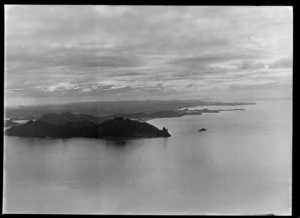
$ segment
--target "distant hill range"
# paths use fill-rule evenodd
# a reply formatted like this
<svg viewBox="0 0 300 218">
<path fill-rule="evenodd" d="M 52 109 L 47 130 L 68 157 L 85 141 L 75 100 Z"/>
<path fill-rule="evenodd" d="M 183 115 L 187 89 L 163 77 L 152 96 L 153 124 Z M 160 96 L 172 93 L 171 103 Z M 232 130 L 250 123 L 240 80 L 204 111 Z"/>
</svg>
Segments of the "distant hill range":
<svg viewBox="0 0 300 218">
<path fill-rule="evenodd" d="M 161 130 L 154 126 L 145 122 L 139 122 L 141 121 L 127 119 L 123 117 L 116 117 L 112 119 L 107 119 L 100 123 L 100 119 L 93 116 L 81 114 L 64 113 L 62 114 L 47 114 L 35 121 L 30 120 L 30 121 L 22 125 L 17 125 L 10 128 L 5 131 L 6 135 L 11 136 L 36 137 L 43 138 L 69 138 L 76 137 L 99 138 L 140 138 L 165 137 L 169 137 L 171 136 L 165 127 Z"/>
<path fill-rule="evenodd" d="M 145 121 L 151 119 L 159 118 L 180 117 L 187 114 L 186 113 L 185 111 L 158 111 L 160 112 L 147 113 L 143 112 L 135 113 L 121 113 L 110 115 L 98 117 L 96 116 L 84 114 L 75 114 L 68 112 L 63 113 L 59 114 L 51 113 L 46 114 L 41 117 L 37 120 L 47 122 L 52 124 L 67 125 L 77 125 L 79 124 L 87 126 L 92 125 L 96 123 L 101 123 L 106 120 L 110 119 L 114 119 L 116 117 L 122 117 L 130 119 L 134 119 L 142 121 Z M 196 111 L 192 113 L 195 115 L 199 115 L 202 113 L 200 112 Z"/>
<path fill-rule="evenodd" d="M 226 102 L 207 100 L 146 100 L 144 101 L 128 101 L 94 102 L 88 102 L 74 103 L 55 105 L 28 106 L 18 107 L 6 107 L 5 112 L 6 116 L 14 120 L 32 120 L 39 119 L 42 115 L 52 113 L 58 114 L 61 113 L 70 112 L 74 114 L 87 114 L 99 117 L 113 117 L 119 114 L 125 114 L 127 118 L 129 115 L 134 119 L 138 117 L 143 117 L 142 120 L 152 119 L 153 118 L 170 117 L 172 112 L 173 113 L 172 117 L 182 116 L 178 111 L 179 109 L 184 108 L 200 106 L 239 106 L 251 104 L 255 104 L 256 103 L 238 102 Z"/>
<path fill-rule="evenodd" d="M 92 126 L 99 122 L 103 121 L 103 120 L 95 116 L 84 114 L 74 114 L 69 112 L 65 112 L 60 114 L 50 113 L 44 115 L 39 118 L 38 121 L 40 121 L 52 124 L 59 125 L 73 125 L 88 126 Z"/>
</svg>

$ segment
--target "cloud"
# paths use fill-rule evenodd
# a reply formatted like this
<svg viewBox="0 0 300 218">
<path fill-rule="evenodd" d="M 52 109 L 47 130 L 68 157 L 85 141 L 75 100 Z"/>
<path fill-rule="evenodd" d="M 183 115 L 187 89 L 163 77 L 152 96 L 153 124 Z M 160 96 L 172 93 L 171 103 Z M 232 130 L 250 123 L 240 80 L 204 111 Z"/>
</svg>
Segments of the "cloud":
<svg viewBox="0 0 300 218">
<path fill-rule="evenodd" d="M 69 82 L 64 82 L 60 83 L 56 85 L 52 85 L 48 87 L 47 91 L 54 92 L 52 91 L 65 90 L 78 90 L 79 88 L 77 84 L 73 84 Z"/>
<path fill-rule="evenodd" d="M 47 51 L 37 52 L 32 52 L 25 50 L 12 50 L 8 49 L 6 52 L 6 67 L 8 71 L 13 70 L 36 69 L 41 69 L 47 67 L 52 67 L 67 66 L 71 68 L 83 68 L 87 70 L 98 67 L 109 68 L 132 67 L 143 66 L 144 64 L 142 60 L 135 56 L 106 55 L 98 55 L 94 49 L 71 49 L 48 49 Z"/>
<path fill-rule="evenodd" d="M 253 66 L 256 64 L 261 65 L 257 63 L 254 64 L 253 61 L 248 61 L 251 60 L 256 59 L 263 56 L 262 54 L 250 54 L 252 53 L 245 54 L 237 52 L 233 53 L 234 52 L 220 52 L 214 55 L 207 55 L 185 58 L 179 58 L 175 60 L 169 62 L 169 64 L 172 64 L 189 68 L 193 68 L 202 69 L 210 66 L 217 65 L 222 66 L 222 64 L 230 62 L 233 62 L 237 60 L 244 59 L 250 59 L 246 61 L 243 61 L 238 65 L 246 67 L 251 65 Z"/>
<path fill-rule="evenodd" d="M 269 68 L 292 68 L 293 66 L 293 62 L 292 58 L 283 58 L 276 60 L 267 66 L 269 66 Z"/>
<path fill-rule="evenodd" d="M 133 8 L 129 6 L 124 6 L 120 7 L 116 6 L 110 6 L 103 5 L 99 6 L 94 6 L 93 8 L 97 13 L 97 14 L 106 18 L 112 18 L 121 17 L 127 14 L 134 12 Z"/>
<path fill-rule="evenodd" d="M 242 61 L 237 64 L 232 64 L 234 65 L 238 68 L 237 69 L 243 70 L 248 69 L 260 69 L 265 68 L 265 64 L 261 62 L 256 62 L 245 60 Z"/>
<path fill-rule="evenodd" d="M 277 85 L 280 79 L 292 78 L 290 71 L 286 72 L 292 65 L 291 59 L 280 59 L 280 57 L 291 57 L 293 45 L 292 23 L 292 7 L 240 7 L 154 6 L 97 6 L 87 5 L 83 6 L 33 5 L 18 5 L 9 8 L 5 6 L 5 79 L 6 89 L 17 95 L 21 95 L 20 89 L 24 90 L 22 97 L 29 96 L 35 102 L 43 101 L 43 95 L 59 102 L 62 96 L 76 96 L 91 99 L 104 95 L 106 99 L 114 99 L 117 93 L 128 98 L 137 98 L 137 92 L 141 93 L 140 98 L 146 98 L 154 93 L 158 96 L 167 96 L 174 90 L 174 96 L 189 98 L 191 94 L 204 87 L 214 87 L 211 92 L 220 93 L 219 86 L 226 88 L 237 80 L 241 82 L 248 79 L 254 84 L 263 81 L 267 82 L 274 73 L 272 70 L 283 70 L 276 72 Z M 264 63 L 268 63 L 270 74 L 262 72 Z"/>
<path fill-rule="evenodd" d="M 244 85 L 237 84 L 231 85 L 229 86 L 230 90 L 237 91 L 254 90 L 256 91 L 261 90 L 259 91 L 266 90 L 270 90 L 270 91 L 274 90 L 287 89 L 291 88 L 290 84 L 279 84 L 272 82 L 262 82 L 264 83 L 252 84 L 242 84 Z"/>
</svg>

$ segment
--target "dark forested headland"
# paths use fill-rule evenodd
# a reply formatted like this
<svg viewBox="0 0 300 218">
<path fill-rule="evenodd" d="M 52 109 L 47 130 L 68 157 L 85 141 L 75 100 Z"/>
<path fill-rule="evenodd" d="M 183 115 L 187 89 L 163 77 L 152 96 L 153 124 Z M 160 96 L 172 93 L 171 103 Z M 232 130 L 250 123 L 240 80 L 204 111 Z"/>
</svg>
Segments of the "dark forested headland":
<svg viewBox="0 0 300 218">
<path fill-rule="evenodd" d="M 107 120 L 99 124 L 95 122 L 87 120 L 84 120 L 82 114 L 77 116 L 81 117 L 76 120 L 59 120 L 60 114 L 56 117 L 52 115 L 52 118 L 54 118 L 53 122 L 50 122 L 45 118 L 34 121 L 30 121 L 24 124 L 11 127 L 10 129 L 6 130 L 6 134 L 9 136 L 36 137 L 43 138 L 70 138 L 75 137 L 98 138 L 140 138 L 147 137 L 145 138 L 160 137 L 168 137 L 172 136 L 168 133 L 168 130 L 164 128 L 161 130 L 152 125 L 145 122 L 141 122 L 136 120 L 132 120 L 121 117 L 117 117 L 113 119 Z M 75 117 L 78 115 L 68 114 L 71 116 Z"/>
</svg>

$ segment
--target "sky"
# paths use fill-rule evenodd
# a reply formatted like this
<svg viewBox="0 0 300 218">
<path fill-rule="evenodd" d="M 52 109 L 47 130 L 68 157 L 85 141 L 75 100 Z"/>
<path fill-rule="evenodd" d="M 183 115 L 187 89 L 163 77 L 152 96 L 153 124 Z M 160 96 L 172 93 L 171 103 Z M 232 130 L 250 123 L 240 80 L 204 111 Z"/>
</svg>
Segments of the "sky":
<svg viewBox="0 0 300 218">
<path fill-rule="evenodd" d="M 293 70 L 293 8 L 285 6 L 146 6 L 64 5 L 5 5 L 5 105 L 10 106 L 45 104 L 57 104 L 74 102 L 157 99 L 199 99 L 208 98 L 229 100 L 288 97 L 292 97 Z"/>
</svg>

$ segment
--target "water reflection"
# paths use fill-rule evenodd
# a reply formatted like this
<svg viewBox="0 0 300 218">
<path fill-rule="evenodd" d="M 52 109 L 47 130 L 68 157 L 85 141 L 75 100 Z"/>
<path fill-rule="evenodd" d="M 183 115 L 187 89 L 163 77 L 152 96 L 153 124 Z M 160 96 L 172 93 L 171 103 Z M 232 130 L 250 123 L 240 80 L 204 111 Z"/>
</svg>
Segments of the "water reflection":
<svg viewBox="0 0 300 218">
<path fill-rule="evenodd" d="M 109 140 L 105 140 L 105 144 L 108 146 L 118 146 L 123 147 L 127 145 L 129 145 L 127 144 L 131 142 L 130 141 L 125 139 L 107 139 Z"/>
</svg>

